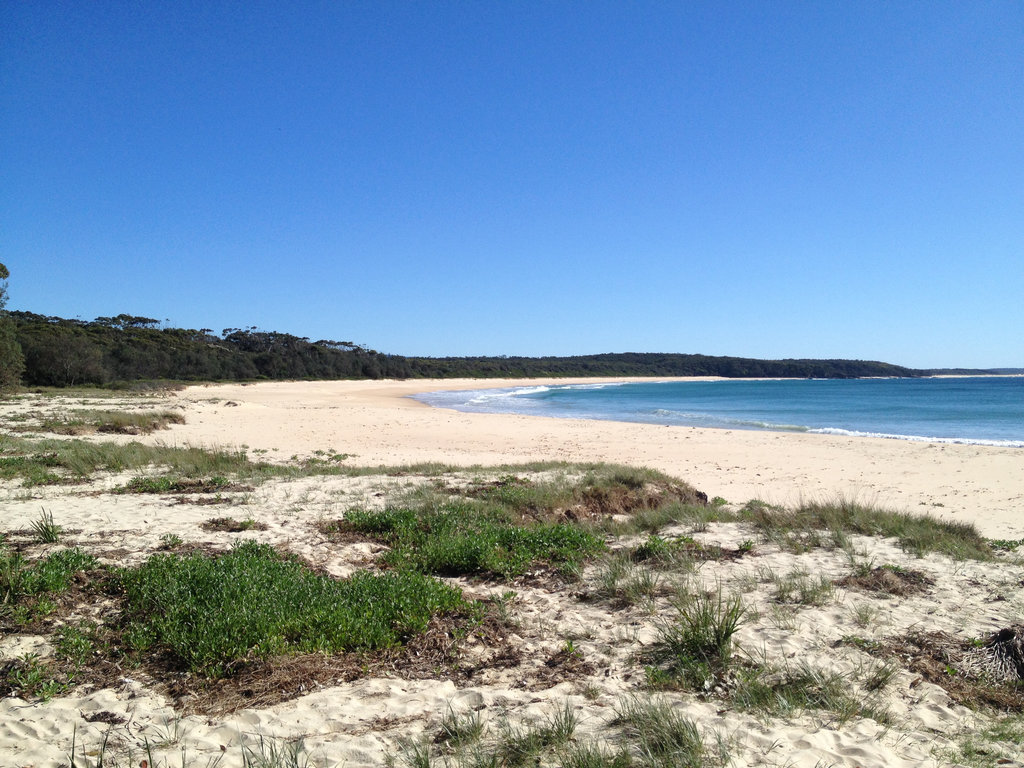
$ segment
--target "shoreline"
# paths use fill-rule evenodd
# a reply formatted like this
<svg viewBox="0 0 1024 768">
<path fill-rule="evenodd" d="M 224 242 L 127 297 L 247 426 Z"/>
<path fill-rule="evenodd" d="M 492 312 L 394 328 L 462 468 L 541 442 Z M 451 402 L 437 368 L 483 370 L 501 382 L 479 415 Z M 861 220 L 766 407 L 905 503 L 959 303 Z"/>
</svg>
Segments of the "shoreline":
<svg viewBox="0 0 1024 768">
<path fill-rule="evenodd" d="M 1024 449 L 1024 439 L 977 437 L 948 437 L 894 432 L 864 431 L 848 428 L 796 426 L 755 426 L 755 422 L 738 422 L 728 425 L 708 425 L 683 421 L 663 421 L 627 418 L 603 417 L 576 417 L 559 413 L 540 413 L 513 409 L 495 410 L 464 408 L 466 400 L 452 405 L 441 402 L 424 402 L 430 407 L 470 413 L 514 414 L 531 415 L 558 419 L 585 418 L 592 421 L 611 421 L 674 427 L 694 427 L 719 430 L 724 429 L 743 431 L 763 431 L 783 434 L 790 433 L 802 433 L 875 438 L 923 443 L 976 445 L 1001 448 Z M 726 382 L 735 381 L 758 382 L 781 382 L 804 381 L 803 379 L 759 378 L 733 379 L 709 376 L 705 377 L 634 377 L 629 379 L 592 381 L 581 380 L 559 383 L 555 380 L 533 381 L 507 387 L 498 387 L 511 392 L 534 389 L 539 385 L 551 389 L 581 386 L 591 389 L 593 384 L 612 384 L 643 383 L 658 384 L 680 382 Z M 484 386 L 469 388 L 431 390 L 407 396 L 422 403 L 420 397 L 438 393 L 481 392 L 491 388 Z M 964 376 L 926 377 L 927 378 L 979 378 Z M 986 378 L 1002 378 L 994 375 Z M 871 376 L 861 380 L 872 380 Z"/>
<path fill-rule="evenodd" d="M 602 377 L 582 379 L 438 379 L 198 385 L 178 393 L 175 399 L 185 410 L 186 424 L 147 438 L 146 442 L 244 447 L 259 450 L 268 460 L 282 460 L 323 450 L 349 454 L 349 464 L 373 466 L 437 462 L 461 466 L 508 464 L 543 460 L 602 461 L 647 466 L 679 477 L 708 494 L 738 505 L 755 498 L 783 505 L 841 497 L 913 513 L 927 513 L 950 521 L 973 522 L 987 537 L 1024 538 L 1024 456 L 1019 448 L 840 435 L 652 425 L 639 423 L 553 418 L 529 415 L 467 413 L 431 406 L 413 399 L 414 394 L 443 390 L 489 389 L 556 384 L 718 379 L 714 377 Z"/>
</svg>

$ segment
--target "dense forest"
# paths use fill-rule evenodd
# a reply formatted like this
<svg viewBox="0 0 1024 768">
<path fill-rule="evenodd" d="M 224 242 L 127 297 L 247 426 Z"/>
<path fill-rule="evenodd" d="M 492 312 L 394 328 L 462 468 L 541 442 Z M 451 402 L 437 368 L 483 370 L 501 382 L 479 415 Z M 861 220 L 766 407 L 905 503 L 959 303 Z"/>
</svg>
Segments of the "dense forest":
<svg viewBox="0 0 1024 768">
<path fill-rule="evenodd" d="M 211 381 L 242 381 L 276 379 L 366 379 L 389 378 L 649 376 L 799 377 L 840 378 L 871 376 L 916 376 L 925 373 L 885 363 L 844 360 L 765 360 L 685 354 L 630 353 L 564 357 L 407 357 L 385 354 L 346 341 L 316 340 L 251 328 L 227 328 L 217 335 L 210 329 L 160 328 L 158 320 L 124 314 L 87 321 L 11 311 L 6 316 L 23 356 L 22 383 L 31 386 L 103 385 L 148 380 Z"/>
</svg>

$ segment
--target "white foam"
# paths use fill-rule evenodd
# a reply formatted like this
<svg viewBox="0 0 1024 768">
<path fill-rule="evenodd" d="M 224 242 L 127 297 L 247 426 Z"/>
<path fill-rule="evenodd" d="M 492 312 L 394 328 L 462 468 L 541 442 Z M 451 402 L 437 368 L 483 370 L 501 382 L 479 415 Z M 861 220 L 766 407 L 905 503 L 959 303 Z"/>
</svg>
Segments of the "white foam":
<svg viewBox="0 0 1024 768">
<path fill-rule="evenodd" d="M 1024 448 L 1024 441 L 1014 440 L 1007 440 L 937 437 L 929 436 L 905 435 L 875 432 L 868 432 L 835 428 L 819 428 L 807 430 L 813 433 L 860 437 L 867 437 L 922 442 L 977 445 L 999 447 Z"/>
<path fill-rule="evenodd" d="M 536 386 L 511 389 L 485 390 L 478 390 L 460 391 L 464 395 L 474 395 L 465 401 L 467 404 L 472 403 L 480 404 L 491 401 L 526 396 L 535 394 L 539 394 L 550 391 L 552 387 L 542 386 Z M 453 395 L 461 393 L 454 391 L 447 393 Z"/>
</svg>

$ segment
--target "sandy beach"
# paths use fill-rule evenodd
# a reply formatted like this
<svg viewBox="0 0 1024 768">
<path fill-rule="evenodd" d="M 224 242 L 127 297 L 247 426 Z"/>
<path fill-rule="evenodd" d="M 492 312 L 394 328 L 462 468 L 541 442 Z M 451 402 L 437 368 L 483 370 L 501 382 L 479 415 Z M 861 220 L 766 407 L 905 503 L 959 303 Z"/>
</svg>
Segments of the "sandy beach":
<svg viewBox="0 0 1024 768">
<path fill-rule="evenodd" d="M 186 424 L 148 438 L 178 444 L 246 446 L 266 450 L 268 458 L 281 459 L 327 449 L 352 454 L 351 463 L 373 466 L 436 461 L 462 466 L 523 462 L 556 458 L 568 461 L 605 461 L 647 466 L 680 477 L 708 494 L 739 504 L 754 498 L 781 504 L 842 497 L 976 524 L 989 537 L 1024 538 L 1024 452 L 1018 449 L 811 434 L 689 428 L 492 414 L 468 414 L 429 407 L 410 398 L 416 393 L 440 390 L 496 388 L 553 383 L 549 380 L 423 380 L 414 381 L 277 383 L 191 387 L 178 396 L 187 413 Z"/>
<path fill-rule="evenodd" d="M 89 591 L 89 574 L 79 573 L 70 597 L 55 600 L 50 615 L 19 620 L 16 603 L 0 615 L 0 661 L 9 689 L 0 701 L 0 765 L 16 768 L 120 768 L 398 766 L 578 766 L 580 754 L 626 750 L 634 766 L 678 764 L 648 761 L 626 716 L 631 707 L 659 706 L 691 723 L 704 752 L 698 766 L 895 767 L 1024 764 L 1022 713 L 983 706 L 946 683 L 974 664 L 987 637 L 1022 623 L 1024 560 L 1012 545 L 981 561 L 912 550 L 893 538 L 857 535 L 772 540 L 745 521 L 715 519 L 710 505 L 704 515 L 661 525 L 656 535 L 700 558 L 644 562 L 639 555 L 648 533 L 607 534 L 607 550 L 569 580 L 539 570 L 509 579 L 444 576 L 469 598 L 502 608 L 502 625 L 461 640 L 453 667 L 434 673 L 410 656 L 402 663 L 337 666 L 268 699 L 213 708 L 176 674 L 161 678 L 152 667 L 123 665 L 105 675 L 61 682 L 46 696 L 26 682 L 33 671 L 63 680 L 62 626 L 99 626 L 120 609 L 106 591 Z M 81 440 L 166 446 L 244 449 L 250 458 L 298 465 L 311 456 L 353 468 L 443 463 L 466 469 L 284 476 L 207 488 L 200 484 L 158 493 L 125 493 L 131 480 L 168 474 L 161 466 L 102 471 L 64 481 L 33 483 L 14 474 L 0 483 L 0 530 L 4 547 L 31 564 L 67 547 L 78 547 L 109 568 L 138 566 L 156 553 L 199 552 L 213 557 L 249 540 L 271 545 L 336 578 L 379 566 L 387 547 L 369 537 L 329 535 L 326 525 L 354 509 L 378 509 L 421 492 L 466 498 L 509 481 L 510 470 L 486 468 L 533 461 L 606 462 L 658 469 L 737 510 L 753 498 L 789 508 L 806 500 L 856 499 L 867 504 L 973 523 L 991 539 L 1024 539 L 1024 452 L 1013 449 L 818 435 L 716 430 L 455 412 L 425 406 L 409 396 L 429 390 L 516 386 L 539 381 L 353 381 L 200 386 L 151 396 L 26 394 L 0 402 L 0 427 L 13 440 L 71 439 L 44 431 L 45 419 L 81 410 L 174 411 L 184 422 L 143 436 L 87 434 Z M 732 676 L 696 690 L 655 684 L 649 655 L 682 602 L 716 594 L 731 596 L 743 604 Z M 744 673 L 777 682 L 803 673 L 831 684 L 838 703 L 792 704 L 767 710 L 739 703 L 734 694 Z M 515 762 L 509 745 L 524 734 L 550 727 L 569 712 L 575 728 L 566 740 Z M 476 747 L 461 750 L 444 733 L 454 720 L 481 725 Z M 516 483 L 576 482 L 574 473 L 512 471 Z M 61 527 L 59 542 L 44 542 L 38 534 L 42 513 Z M 7 449 L 41 455 L 40 443 Z M 253 523 L 232 530 L 223 520 Z"/>
</svg>

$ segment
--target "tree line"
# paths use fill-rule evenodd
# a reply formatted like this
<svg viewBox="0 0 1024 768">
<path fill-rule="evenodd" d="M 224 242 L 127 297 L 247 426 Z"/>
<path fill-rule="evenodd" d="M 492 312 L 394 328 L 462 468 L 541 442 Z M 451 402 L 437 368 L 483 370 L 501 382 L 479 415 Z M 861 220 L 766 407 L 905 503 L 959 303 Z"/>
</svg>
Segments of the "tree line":
<svg viewBox="0 0 1024 768">
<path fill-rule="evenodd" d="M 848 378 L 870 376 L 915 376 L 922 372 L 881 362 L 842 360 L 766 360 L 686 354 L 627 353 L 560 357 L 409 357 L 386 354 L 346 341 L 316 340 L 252 328 L 229 328 L 216 335 L 211 329 L 160 328 L 154 319 L 123 314 L 86 321 L 11 310 L 3 319 L 12 347 L 17 347 L 20 358 L 12 368 L 7 382 L 35 386 L 103 385 L 150 380 L 207 381 L 236 381 L 310 379 L 451 378 L 637 376 L 683 376 Z M 0 352 L 6 337 L 0 327 Z"/>
<path fill-rule="evenodd" d="M 125 314 L 88 321 L 41 315 L 25 311 L 6 311 L 8 269 L 0 262 L 0 390 L 20 385 L 45 386 L 107 385 L 143 381 L 241 381 L 310 379 L 595 377 L 600 376 L 699 376 L 793 378 L 849 378 L 873 376 L 914 376 L 928 373 L 876 361 L 834 360 L 766 360 L 686 354 L 629 353 L 558 357 L 407 357 L 381 353 L 348 341 L 318 340 L 254 328 L 226 328 L 218 335 L 211 329 L 162 328 L 157 319 Z"/>
</svg>

